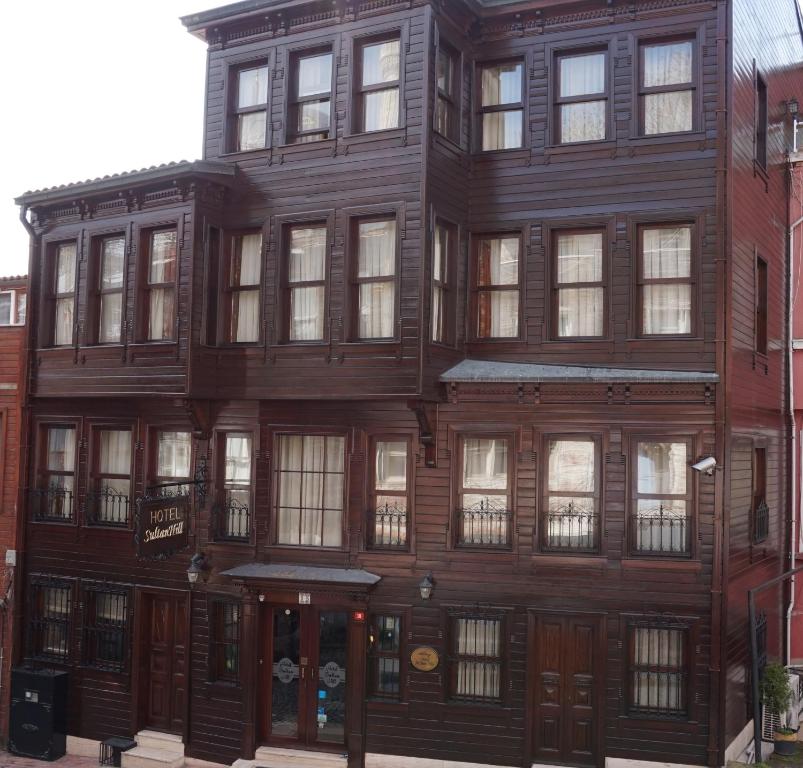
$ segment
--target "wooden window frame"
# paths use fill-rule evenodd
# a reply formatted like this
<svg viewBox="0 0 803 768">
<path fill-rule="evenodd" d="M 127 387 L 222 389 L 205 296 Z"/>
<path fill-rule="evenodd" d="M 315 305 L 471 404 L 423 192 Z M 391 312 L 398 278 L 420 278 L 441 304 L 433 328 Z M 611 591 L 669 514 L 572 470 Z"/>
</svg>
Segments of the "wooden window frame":
<svg viewBox="0 0 803 768">
<path fill-rule="evenodd" d="M 761 510 L 761 505 L 767 505 L 768 452 L 766 443 L 753 444 L 751 460 L 752 482 L 750 525 L 750 536 L 751 544 L 761 544 L 767 541 L 769 536 L 770 520 L 768 510 Z"/>
<path fill-rule="evenodd" d="M 458 703 L 478 708 L 501 708 L 510 706 L 509 665 L 510 648 L 509 639 L 509 630 L 511 618 L 509 610 L 492 608 L 488 609 L 457 606 L 447 606 L 445 610 L 446 666 L 446 678 L 444 689 L 446 703 Z M 460 619 L 490 620 L 499 621 L 499 657 L 461 656 L 457 654 L 457 639 L 456 622 Z M 482 663 L 499 663 L 499 697 L 470 697 L 456 694 L 459 663 L 464 657 L 466 660 L 477 659 Z"/>
<path fill-rule="evenodd" d="M 89 426 L 90 449 L 89 453 L 87 487 L 84 507 L 85 513 L 84 524 L 94 527 L 129 529 L 133 522 L 135 487 L 134 469 L 136 450 L 136 425 L 129 423 L 94 422 Z M 103 480 L 128 480 L 130 490 L 128 500 L 126 519 L 124 523 L 115 523 L 92 518 L 92 514 L 89 508 L 92 496 L 98 493 Z M 100 433 L 104 431 L 113 431 L 128 432 L 130 436 L 130 463 L 128 475 L 116 474 L 100 474 Z"/>
<path fill-rule="evenodd" d="M 335 55 L 333 43 L 330 42 L 308 48 L 294 50 L 289 53 L 290 65 L 287 86 L 288 100 L 286 114 L 285 144 L 290 145 L 309 143 L 316 143 L 303 141 L 304 137 L 326 133 L 326 136 L 315 141 L 325 141 L 335 137 L 336 131 L 335 87 L 337 80 L 337 56 Z M 332 56 L 332 72 L 329 92 L 300 97 L 298 94 L 298 78 L 301 60 L 327 54 Z M 329 125 L 325 131 L 319 130 L 310 130 L 304 131 L 298 128 L 300 106 L 305 103 L 324 101 L 328 100 L 330 106 Z"/>
<path fill-rule="evenodd" d="M 89 331 L 91 344 L 106 346 L 123 344 L 126 339 L 126 314 L 127 280 L 129 241 L 124 231 L 119 231 L 100 234 L 92 238 L 91 244 L 92 264 L 91 272 L 90 311 L 92 322 Z M 122 240 L 124 251 L 122 274 L 122 283 L 120 288 L 104 289 L 102 285 L 104 244 L 112 240 Z M 120 338 L 116 341 L 100 341 L 100 334 L 102 319 L 101 313 L 103 297 L 118 294 L 121 298 L 121 319 Z"/>
<path fill-rule="evenodd" d="M 81 633 L 82 640 L 83 666 L 107 672 L 128 673 L 130 663 L 131 619 L 133 610 L 131 590 L 124 586 L 103 582 L 82 584 L 83 602 Z M 114 625 L 107 629 L 99 624 L 97 614 L 97 594 L 107 594 L 123 598 L 123 623 Z M 101 660 L 98 651 L 98 644 L 95 633 L 118 635 L 121 653 L 119 661 Z"/>
<path fill-rule="evenodd" d="M 224 154 L 238 154 L 264 151 L 271 147 L 271 123 L 270 119 L 272 91 L 271 84 L 272 79 L 270 62 L 267 58 L 262 57 L 251 60 L 233 62 L 229 65 L 227 76 L 228 83 L 226 132 L 227 136 Z M 267 99 L 265 103 L 242 108 L 238 108 L 239 92 L 239 74 L 244 71 L 268 68 L 267 83 Z M 259 112 L 265 112 L 265 143 L 263 147 L 247 149 L 239 149 L 239 117 L 243 114 L 252 114 Z"/>
<path fill-rule="evenodd" d="M 258 449 L 257 434 L 251 429 L 234 427 L 217 429 L 214 434 L 214 443 L 216 450 L 215 466 L 217 479 L 215 496 L 216 500 L 214 513 L 211 517 L 211 540 L 217 543 L 230 543 L 250 544 L 254 538 L 255 518 L 255 503 L 256 453 Z M 228 482 L 226 476 L 226 446 L 228 437 L 246 437 L 250 439 L 251 450 L 250 465 L 250 476 L 248 492 L 248 507 L 246 511 L 247 523 L 247 536 L 232 536 L 227 533 L 228 513 L 228 492 L 245 490 L 243 486 Z"/>
<path fill-rule="evenodd" d="M 4 323 L 0 322 L 0 327 L 23 327 L 25 324 L 25 319 L 21 322 L 15 322 L 19 316 L 19 296 L 26 297 L 26 310 L 27 308 L 27 291 L 23 289 L 13 288 L 12 289 L 0 290 L 0 296 L 7 294 L 10 296 L 9 315 L 9 323 Z"/>
<path fill-rule="evenodd" d="M 77 342 L 77 331 L 78 319 L 77 315 L 79 287 L 79 272 L 81 257 L 81 243 L 78 238 L 55 241 L 47 248 L 50 253 L 47 299 L 49 308 L 48 313 L 48 346 L 54 349 L 64 349 L 74 346 Z M 71 244 L 75 246 L 76 251 L 73 281 L 73 291 L 60 293 L 55 289 L 58 278 L 58 263 L 60 247 Z M 58 301 L 72 298 L 73 304 L 73 325 L 70 344 L 55 345 L 55 334 L 57 317 L 56 310 Z"/>
<path fill-rule="evenodd" d="M 551 251 L 549 266 L 551 277 L 551 295 L 549 319 L 551 330 L 550 339 L 556 342 L 597 341 L 608 339 L 610 335 L 610 294 L 611 290 L 610 269 L 610 258 L 607 226 L 600 224 L 596 226 L 563 228 L 558 227 L 550 228 L 548 241 Z M 600 234 L 602 247 L 601 280 L 597 282 L 584 282 L 558 283 L 558 255 L 559 251 L 558 240 L 562 235 Z M 598 288 L 602 288 L 603 294 L 602 319 L 602 333 L 596 336 L 559 336 L 559 297 L 562 289 Z"/>
<path fill-rule="evenodd" d="M 414 443 L 413 438 L 409 433 L 394 433 L 378 432 L 370 435 L 369 440 L 369 456 L 367 497 L 369 501 L 369 514 L 366 523 L 366 545 L 368 549 L 386 552 L 400 551 L 408 552 L 412 549 L 414 481 L 414 471 L 415 456 L 413 452 Z M 374 539 L 376 506 L 376 498 L 381 495 L 404 498 L 406 506 L 406 527 L 404 544 L 396 546 L 377 545 Z M 376 487 L 376 465 L 377 445 L 381 442 L 404 442 L 407 447 L 406 470 L 406 488 L 405 492 L 391 491 L 379 491 Z"/>
<path fill-rule="evenodd" d="M 242 633 L 243 619 L 242 615 L 243 609 L 242 602 L 234 598 L 226 596 L 210 596 L 208 602 L 209 610 L 208 614 L 209 626 L 208 681 L 216 684 L 235 687 L 240 687 L 242 666 L 241 662 L 243 638 Z M 236 627 L 236 639 L 226 638 L 226 632 L 225 611 L 227 606 L 236 606 L 237 612 Z M 227 646 L 233 646 L 235 650 L 237 671 L 231 673 L 225 671 L 226 651 Z"/>
<path fill-rule="evenodd" d="M 603 548 L 604 524 L 604 470 L 603 453 L 606 447 L 604 435 L 597 433 L 571 433 L 549 432 L 542 435 L 541 488 L 541 505 L 539 547 L 542 552 L 552 554 L 584 556 L 600 554 Z M 595 519 L 594 546 L 589 548 L 551 547 L 548 542 L 549 528 L 549 501 L 551 496 L 567 496 L 567 495 L 593 498 L 595 502 Z M 595 490 L 590 492 L 549 491 L 549 448 L 550 442 L 569 441 L 591 442 L 594 446 Z"/>
<path fill-rule="evenodd" d="M 280 307 L 280 340 L 283 345 L 298 345 L 307 346 L 325 344 L 329 342 L 330 334 L 329 319 L 331 252 L 331 222 L 329 217 L 285 221 L 281 225 L 280 233 L 281 253 L 280 276 L 281 294 L 279 303 Z M 296 229 L 324 229 L 326 240 L 323 269 L 324 275 L 322 280 L 290 282 L 290 254 L 291 232 Z M 318 287 L 323 287 L 323 322 L 322 337 L 318 339 L 290 339 L 291 321 L 291 289 L 298 287 Z"/>
<path fill-rule="evenodd" d="M 264 333 L 264 294 L 263 285 L 265 281 L 265 234 L 262 228 L 247 228 L 222 232 L 222 255 L 219 280 L 220 290 L 220 306 L 217 313 L 219 326 L 217 335 L 221 346 L 228 346 L 236 348 L 261 345 Z M 261 238 L 259 283 L 236 286 L 232 286 L 232 266 L 238 238 L 258 234 Z M 259 315 L 258 336 L 256 340 L 240 342 L 233 340 L 232 326 L 233 316 L 232 305 L 236 293 L 258 291 Z"/>
<path fill-rule="evenodd" d="M 688 136 L 700 130 L 701 116 L 700 94 L 701 90 L 700 58 L 703 44 L 700 38 L 700 32 L 696 29 L 688 29 L 671 35 L 643 36 L 638 37 L 635 44 L 637 63 L 637 87 L 635 96 L 637 121 L 637 136 L 649 140 L 659 140 L 665 137 L 683 137 Z M 686 84 L 674 84 L 666 86 L 655 86 L 647 87 L 643 86 L 645 70 L 644 51 L 647 47 L 680 42 L 690 42 L 692 47 L 691 81 Z M 645 120 L 644 97 L 651 94 L 676 92 L 691 91 L 692 111 L 692 124 L 690 130 L 677 132 L 666 132 L 647 134 L 645 130 Z"/>
<path fill-rule="evenodd" d="M 390 605 L 373 606 L 369 614 L 369 637 L 366 655 L 368 660 L 367 679 L 367 694 L 369 699 L 394 703 L 404 702 L 407 698 L 407 688 L 406 681 L 408 670 L 409 646 L 406 638 L 412 625 L 410 620 L 411 614 L 409 606 Z M 391 616 L 399 619 L 399 648 L 396 653 L 379 651 L 375 650 L 375 643 L 371 643 L 371 633 L 377 630 L 375 621 L 378 616 Z M 399 692 L 395 694 L 379 691 L 376 684 L 376 675 L 375 662 L 380 658 L 397 658 L 399 662 Z"/>
<path fill-rule="evenodd" d="M 754 123 L 754 160 L 759 170 L 766 174 L 768 166 L 768 142 L 769 120 L 768 86 L 766 80 L 757 67 L 754 71 L 754 92 L 755 96 Z"/>
<path fill-rule="evenodd" d="M 754 350 L 757 355 L 766 360 L 768 353 L 769 332 L 768 315 L 769 305 L 768 301 L 769 295 L 769 262 L 756 253 L 755 263 L 754 312 Z"/>
<path fill-rule="evenodd" d="M 139 273 L 141 287 L 138 302 L 140 309 L 140 319 L 138 330 L 138 339 L 140 343 L 153 344 L 178 344 L 178 329 L 180 313 L 179 309 L 179 287 L 181 260 L 181 233 L 177 222 L 144 227 L 140 230 L 139 235 L 142 256 Z M 176 276 L 173 282 L 150 283 L 150 271 L 153 237 L 156 233 L 174 231 L 176 235 L 176 265 L 175 270 Z M 150 309 L 150 291 L 159 289 L 172 290 L 174 299 L 171 337 L 162 339 L 149 339 Z"/>
<path fill-rule="evenodd" d="M 353 39 L 353 75 L 352 114 L 351 131 L 352 135 L 365 135 L 382 134 L 389 131 L 396 131 L 404 128 L 404 97 L 405 45 L 405 37 L 403 29 L 396 28 Z M 399 76 L 397 80 L 366 85 L 362 85 L 363 71 L 363 52 L 364 48 L 398 39 L 399 45 Z M 388 129 L 365 130 L 365 94 L 394 89 L 398 91 L 399 108 L 397 125 Z"/>
<path fill-rule="evenodd" d="M 658 219 L 651 221 L 640 219 L 636 224 L 637 253 L 636 258 L 635 283 L 636 290 L 635 323 L 637 331 L 637 338 L 653 340 L 682 340 L 696 338 L 700 321 L 698 317 L 699 308 L 698 285 L 699 279 L 700 249 L 697 222 L 685 219 L 675 221 L 671 220 Z M 690 232 L 690 265 L 688 278 L 656 278 L 645 280 L 643 276 L 644 270 L 644 229 L 666 229 L 687 227 Z M 688 333 L 682 334 L 673 333 L 659 334 L 648 334 L 644 332 L 644 285 L 688 284 L 690 288 L 690 328 Z"/>
<path fill-rule="evenodd" d="M 34 490 L 41 492 L 47 490 L 50 486 L 50 478 L 54 476 L 61 477 L 73 477 L 73 486 L 71 494 L 71 508 L 69 517 L 52 517 L 35 514 L 34 521 L 62 525 L 78 525 L 79 495 L 78 472 L 80 465 L 80 458 L 82 436 L 80 423 L 73 421 L 49 420 L 37 422 L 36 427 L 37 444 L 35 454 L 35 463 Z M 50 470 L 48 466 L 48 453 L 49 433 L 50 429 L 72 429 L 74 436 L 74 462 L 72 471 Z"/>
<path fill-rule="evenodd" d="M 444 39 L 443 34 L 439 31 L 435 57 L 435 107 L 433 117 L 433 130 L 440 136 L 460 147 L 461 112 L 461 89 L 463 73 L 463 67 L 462 54 L 449 41 Z M 442 53 L 449 59 L 451 74 L 451 91 L 447 92 L 440 88 L 437 75 L 440 57 Z M 445 133 L 440 129 L 439 120 L 439 107 L 442 102 L 446 105 L 447 124 Z"/>
<path fill-rule="evenodd" d="M 554 70 L 554 89 L 552 146 L 559 147 L 566 147 L 592 145 L 611 140 L 611 80 L 610 69 L 611 53 L 609 45 L 592 45 L 587 47 L 560 49 L 553 52 Z M 596 94 L 583 94 L 576 96 L 565 97 L 561 96 L 561 60 L 565 58 L 574 58 L 595 54 L 604 54 L 604 91 Z M 564 105 L 584 103 L 603 100 L 605 117 L 605 134 L 603 138 L 583 141 L 569 142 L 562 141 L 561 131 L 562 121 L 562 109 Z"/>
<path fill-rule="evenodd" d="M 429 337 L 430 343 L 450 347 L 454 347 L 456 332 L 455 310 L 456 300 L 455 280 L 457 268 L 457 254 L 459 250 L 459 229 L 457 225 L 436 215 L 433 219 L 432 238 L 432 268 L 430 272 L 430 318 Z M 435 255 L 438 231 L 438 227 L 443 227 L 448 233 L 446 253 L 443 257 L 442 274 L 445 273 L 446 280 L 436 280 L 434 273 Z M 435 329 L 434 304 L 434 296 L 436 288 L 441 290 L 441 325 L 440 329 Z M 434 338 L 437 334 L 441 338 Z"/>
<path fill-rule="evenodd" d="M 149 453 L 147 465 L 148 469 L 147 476 L 149 480 L 146 490 L 150 490 L 163 483 L 177 483 L 186 479 L 188 484 L 194 480 L 194 443 L 191 429 L 185 425 L 172 426 L 168 425 L 161 425 L 157 426 L 151 425 L 148 429 L 148 445 Z M 190 474 L 185 478 L 176 477 L 158 474 L 159 448 L 159 434 L 168 432 L 181 432 L 189 435 L 190 451 Z"/>
<path fill-rule="evenodd" d="M 475 116 L 475 152 L 484 154 L 496 152 L 503 152 L 520 151 L 528 147 L 527 112 L 528 63 L 526 56 L 522 56 L 475 62 L 475 97 L 477 108 Z M 522 69 L 520 101 L 496 105 L 482 106 L 482 70 L 508 64 L 520 64 Z M 483 146 L 483 130 L 484 114 L 513 111 L 521 111 L 522 127 L 522 138 L 520 146 L 485 150 Z"/>
<path fill-rule="evenodd" d="M 697 532 L 699 524 L 698 517 L 697 491 L 694 470 L 690 467 L 694 457 L 697 453 L 697 439 L 690 431 L 684 432 L 666 432 L 632 433 L 628 435 L 628 451 L 630 471 L 630 479 L 627 508 L 627 551 L 630 557 L 648 560 L 658 560 L 695 561 L 698 555 Z M 640 550 L 636 546 L 633 534 L 633 526 L 638 514 L 638 500 L 643 499 L 655 499 L 682 500 L 686 502 L 686 509 L 688 552 L 668 553 Z M 686 495 L 666 494 L 638 494 L 638 443 L 685 443 L 687 451 L 686 476 Z"/>
<path fill-rule="evenodd" d="M 27 600 L 28 614 L 26 625 L 26 658 L 45 662 L 49 664 L 66 665 L 71 663 L 74 645 L 72 636 L 75 616 L 75 581 L 70 579 L 42 574 L 31 574 L 28 583 L 29 588 Z M 67 609 L 62 620 L 44 616 L 44 593 L 45 589 L 56 589 L 65 591 Z M 62 627 L 60 634 L 63 639 L 64 653 L 50 653 L 39 649 L 42 644 L 43 633 L 47 633 L 47 627 L 51 624 Z"/>
<path fill-rule="evenodd" d="M 524 322 L 523 309 L 525 300 L 524 281 L 524 263 L 526 259 L 525 248 L 525 239 L 521 230 L 513 230 L 506 232 L 473 233 L 471 240 L 471 264 L 469 284 L 470 292 L 470 329 L 469 337 L 472 342 L 481 343 L 514 343 L 522 341 L 524 337 Z M 504 284 L 483 286 L 479 286 L 479 267 L 481 242 L 488 240 L 515 238 L 519 240 L 518 265 L 518 281 L 514 288 L 513 284 Z M 479 335 L 479 297 L 481 293 L 488 292 L 514 290 L 518 290 L 518 332 L 517 336 L 503 337 L 483 336 Z"/>
</svg>

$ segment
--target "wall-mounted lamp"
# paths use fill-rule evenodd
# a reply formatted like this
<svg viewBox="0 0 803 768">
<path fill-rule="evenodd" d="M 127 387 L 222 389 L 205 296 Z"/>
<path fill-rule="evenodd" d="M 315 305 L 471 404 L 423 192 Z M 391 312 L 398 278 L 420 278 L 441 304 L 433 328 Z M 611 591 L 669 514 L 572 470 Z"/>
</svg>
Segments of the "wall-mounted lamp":
<svg viewBox="0 0 803 768">
<path fill-rule="evenodd" d="M 191 586 L 198 582 L 199 576 L 205 581 L 206 579 L 206 573 L 208 565 L 205 557 L 203 553 L 195 553 L 192 557 L 187 572 L 188 581 Z"/>
<path fill-rule="evenodd" d="M 427 600 L 430 599 L 434 586 L 434 582 L 431 571 L 423 578 L 419 584 L 420 595 L 423 600 Z"/>
<path fill-rule="evenodd" d="M 794 119 L 799 113 L 799 104 L 798 100 L 793 98 L 786 102 L 787 111 Z"/>
<path fill-rule="evenodd" d="M 265 602 L 266 597 L 264 593 L 260 593 L 258 596 L 258 599 L 260 603 Z"/>
</svg>

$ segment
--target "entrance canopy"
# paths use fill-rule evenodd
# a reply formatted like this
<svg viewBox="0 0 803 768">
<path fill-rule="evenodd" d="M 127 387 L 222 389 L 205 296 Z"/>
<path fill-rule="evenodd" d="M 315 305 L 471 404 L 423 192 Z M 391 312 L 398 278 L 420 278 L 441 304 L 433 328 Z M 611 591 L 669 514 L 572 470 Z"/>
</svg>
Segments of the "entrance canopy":
<svg viewBox="0 0 803 768">
<path fill-rule="evenodd" d="M 277 563 L 249 563 L 223 571 L 221 575 L 240 580 L 283 582 L 303 583 L 314 585 L 339 585 L 348 587 L 369 589 L 378 583 L 382 577 L 364 570 Z"/>
</svg>

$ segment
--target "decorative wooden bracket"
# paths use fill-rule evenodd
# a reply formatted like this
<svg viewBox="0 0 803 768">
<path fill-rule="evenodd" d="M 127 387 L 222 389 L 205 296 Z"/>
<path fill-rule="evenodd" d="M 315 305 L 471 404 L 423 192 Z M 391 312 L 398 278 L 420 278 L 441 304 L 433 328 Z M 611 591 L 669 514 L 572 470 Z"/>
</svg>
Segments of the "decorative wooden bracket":
<svg viewBox="0 0 803 768">
<path fill-rule="evenodd" d="M 203 440 L 207 440 L 211 437 L 215 422 L 221 405 L 217 401 L 194 399 L 184 399 L 182 404 L 191 421 L 193 428 L 193 435 L 196 439 Z"/>
<path fill-rule="evenodd" d="M 424 450 L 424 462 L 426 467 L 432 468 L 436 467 L 436 452 L 437 420 L 438 416 L 437 403 L 418 400 L 410 400 L 407 405 L 416 415 L 419 427 L 419 440 Z"/>
</svg>

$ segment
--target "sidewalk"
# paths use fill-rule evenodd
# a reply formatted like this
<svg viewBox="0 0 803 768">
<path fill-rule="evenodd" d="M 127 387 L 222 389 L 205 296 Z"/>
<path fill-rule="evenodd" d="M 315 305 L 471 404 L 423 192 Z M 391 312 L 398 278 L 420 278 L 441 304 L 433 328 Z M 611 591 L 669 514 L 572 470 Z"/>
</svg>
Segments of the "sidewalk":
<svg viewBox="0 0 803 768">
<path fill-rule="evenodd" d="M 0 768 L 44 768 L 51 765 L 60 768 L 97 768 L 98 764 L 97 758 L 83 757 L 68 755 L 54 762 L 45 762 L 29 758 L 14 756 L 4 751 L 0 751 Z"/>
</svg>

